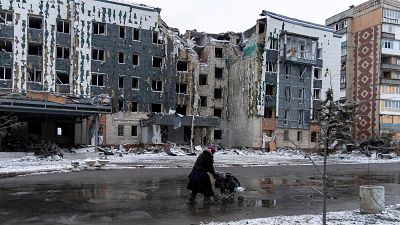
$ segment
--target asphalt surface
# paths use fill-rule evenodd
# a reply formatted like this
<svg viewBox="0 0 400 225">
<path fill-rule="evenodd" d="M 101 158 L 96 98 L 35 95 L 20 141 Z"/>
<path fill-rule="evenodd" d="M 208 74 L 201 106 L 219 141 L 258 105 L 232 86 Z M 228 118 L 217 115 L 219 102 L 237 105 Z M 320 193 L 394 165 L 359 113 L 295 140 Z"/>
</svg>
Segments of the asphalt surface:
<svg viewBox="0 0 400 225">
<path fill-rule="evenodd" d="M 186 168 L 168 169 L 151 169 L 141 168 L 133 169 L 85 171 L 73 173 L 57 173 L 0 179 L 0 224 L 154 224 L 197 224 L 201 222 L 226 221 L 282 215 L 296 215 L 321 213 L 322 206 L 321 185 L 321 176 L 313 166 L 287 166 L 283 167 L 242 167 L 220 168 L 216 170 L 233 173 L 247 190 L 243 193 L 244 203 L 233 202 L 226 205 L 213 201 L 207 204 L 203 203 L 202 196 L 199 196 L 195 205 L 189 205 L 185 204 L 186 196 L 190 193 L 186 189 L 187 179 L 190 169 Z M 329 189 L 328 211 L 337 211 L 359 208 L 359 185 L 381 185 L 385 187 L 386 205 L 400 203 L 400 163 L 394 164 L 346 165 L 328 165 Z"/>
</svg>

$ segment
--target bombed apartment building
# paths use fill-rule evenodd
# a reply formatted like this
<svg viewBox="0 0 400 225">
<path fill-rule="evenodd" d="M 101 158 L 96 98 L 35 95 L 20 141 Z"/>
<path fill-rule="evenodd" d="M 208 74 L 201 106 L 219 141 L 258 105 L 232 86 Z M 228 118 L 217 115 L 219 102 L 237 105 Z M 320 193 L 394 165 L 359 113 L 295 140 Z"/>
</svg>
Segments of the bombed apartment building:
<svg viewBox="0 0 400 225">
<path fill-rule="evenodd" d="M 146 6 L 116 1 L 90 0 L 58 0 L 7 1 L 1 0 L 0 5 L 0 66 L 1 114 L 17 122 L 7 129 L 2 129 L 1 136 L 3 148 L 29 148 L 21 143 L 53 143 L 65 145 L 90 144 L 98 140 L 103 144 L 148 143 L 160 143 L 170 141 L 183 143 L 191 141 L 192 127 L 200 126 L 205 127 L 218 125 L 218 118 L 191 117 L 194 99 L 193 90 L 194 74 L 198 71 L 194 65 L 198 57 L 193 58 L 188 49 L 175 39 L 170 30 L 165 29 L 161 31 L 160 9 Z M 22 146 L 7 146 L 16 143 Z M 98 130 L 99 139 L 94 137 Z"/>
<path fill-rule="evenodd" d="M 201 116 L 212 116 L 220 118 L 220 123 L 218 127 L 212 128 L 202 130 L 200 135 L 203 139 L 203 143 L 213 142 L 215 144 L 222 144 L 228 147 L 227 137 L 228 131 L 226 122 L 229 118 L 229 112 L 227 106 L 229 102 L 228 94 L 229 78 L 230 74 L 229 67 L 233 62 L 239 58 L 240 50 L 237 45 L 242 35 L 233 33 L 211 34 L 190 30 L 185 33 L 184 37 L 192 48 L 197 52 L 199 59 L 199 67 L 198 84 L 197 88 L 199 97 L 199 104 L 197 113 Z"/>
<path fill-rule="evenodd" d="M 219 125 L 219 118 L 212 116 L 202 116 L 197 113 L 198 105 L 198 100 L 197 87 L 199 71 L 199 64 L 197 55 L 180 36 L 178 31 L 173 28 L 169 28 L 161 19 L 159 29 L 159 38 L 148 40 L 150 46 L 154 45 L 158 47 L 158 54 L 154 57 L 150 66 L 144 63 L 138 77 L 141 76 L 138 86 L 133 90 L 138 93 L 134 95 L 133 102 L 127 102 L 121 98 L 121 107 L 115 114 L 105 116 L 107 117 L 103 130 L 107 133 L 103 134 L 103 144 L 135 143 L 154 144 L 169 143 L 199 145 L 203 143 L 202 130 L 211 129 Z M 147 49 L 143 49 L 143 57 L 146 57 Z M 135 108 L 130 108 L 131 103 Z"/>
<path fill-rule="evenodd" d="M 244 146 L 262 148 L 289 147 L 299 146 L 305 148 L 310 148 L 314 146 L 318 135 L 318 127 L 312 125 L 313 115 L 312 110 L 314 105 L 324 98 L 325 92 L 331 85 L 334 91 L 334 96 L 338 99 L 344 95 L 340 90 L 339 83 L 333 80 L 340 78 L 340 48 L 340 36 L 336 35 L 331 28 L 287 17 L 269 12 L 263 11 L 262 18 L 258 20 L 256 26 L 243 33 L 243 39 L 239 44 L 242 50 L 241 58 L 233 63 L 230 67 L 229 89 L 230 103 L 228 109 L 230 116 L 228 123 L 228 142 L 232 146 Z"/>
</svg>

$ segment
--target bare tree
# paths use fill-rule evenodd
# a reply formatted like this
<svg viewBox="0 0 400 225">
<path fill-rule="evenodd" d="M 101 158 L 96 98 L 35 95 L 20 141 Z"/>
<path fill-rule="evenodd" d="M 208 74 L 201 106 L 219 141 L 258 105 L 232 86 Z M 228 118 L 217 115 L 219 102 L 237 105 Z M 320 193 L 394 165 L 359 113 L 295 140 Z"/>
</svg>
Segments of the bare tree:
<svg viewBox="0 0 400 225">
<path fill-rule="evenodd" d="M 329 147 L 333 145 L 336 141 L 336 144 L 353 142 L 352 129 L 354 125 L 355 120 L 358 106 L 355 104 L 347 104 L 339 100 L 334 101 L 333 91 L 330 87 L 326 93 L 326 98 L 319 107 L 315 110 L 316 114 L 316 119 L 317 123 L 320 128 L 320 143 L 323 144 L 323 157 L 324 155 L 323 171 L 323 225 L 326 225 L 326 217 L 327 179 L 327 157 L 329 153 Z"/>
</svg>

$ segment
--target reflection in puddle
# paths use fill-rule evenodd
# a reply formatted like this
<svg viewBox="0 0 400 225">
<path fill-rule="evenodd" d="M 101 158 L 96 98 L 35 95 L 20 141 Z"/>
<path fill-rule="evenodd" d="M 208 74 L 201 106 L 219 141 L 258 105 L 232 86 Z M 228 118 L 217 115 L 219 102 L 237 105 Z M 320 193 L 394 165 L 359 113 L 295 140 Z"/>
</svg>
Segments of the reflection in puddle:
<svg viewBox="0 0 400 225">
<path fill-rule="evenodd" d="M 262 200 L 256 200 L 255 202 L 255 206 L 258 207 L 264 207 L 271 208 L 276 206 L 276 199 L 264 199 Z"/>
</svg>

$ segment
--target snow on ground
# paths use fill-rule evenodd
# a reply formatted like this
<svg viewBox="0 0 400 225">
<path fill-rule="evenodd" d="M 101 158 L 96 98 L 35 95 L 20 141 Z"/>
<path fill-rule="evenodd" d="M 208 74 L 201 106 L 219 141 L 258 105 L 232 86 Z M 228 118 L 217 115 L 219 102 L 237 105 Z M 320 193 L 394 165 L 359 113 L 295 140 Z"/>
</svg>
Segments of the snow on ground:
<svg viewBox="0 0 400 225">
<path fill-rule="evenodd" d="M 40 159 L 32 155 L 23 156 L 15 154 L 11 154 L 8 158 L 4 158 L 4 153 L 0 153 L 0 177 L 5 174 L 11 175 L 14 174 L 24 174 L 38 172 L 65 171 L 72 168 L 71 163 L 75 161 L 79 162 L 81 166 L 84 165 L 84 160 L 90 159 L 95 160 L 99 159 L 99 154 L 94 152 L 92 147 L 74 150 L 75 153 L 64 153 L 64 158 L 51 157 Z M 220 167 L 241 166 L 245 167 L 254 166 L 274 166 L 297 165 L 310 165 L 313 163 L 303 153 L 297 150 L 291 150 L 287 149 L 270 152 L 265 152 L 253 150 L 230 149 L 217 151 L 214 156 L 215 166 Z M 148 150 L 140 154 L 132 153 L 126 153 L 115 149 L 115 155 L 107 156 L 107 160 L 109 160 L 108 168 L 135 168 L 139 167 L 154 168 L 178 167 L 191 168 L 195 161 L 197 156 L 194 155 L 188 155 L 187 152 L 179 147 L 172 147 L 170 154 L 164 152 L 158 153 Z M 328 159 L 328 164 L 349 164 L 372 163 L 395 163 L 400 162 L 400 157 L 389 159 L 377 159 L 374 153 L 371 157 L 355 152 L 351 154 L 331 154 Z M 314 154 L 309 156 L 317 164 L 323 164 L 323 157 Z M 201 151 L 196 151 L 197 155 L 201 153 Z"/>
<path fill-rule="evenodd" d="M 335 212 L 331 212 L 327 214 L 327 224 L 330 225 L 346 225 L 344 224 L 361 225 L 371 224 L 378 225 L 396 225 L 400 224 L 400 204 L 396 205 L 388 206 L 385 211 L 380 214 L 360 214 L 358 210 Z M 243 220 L 239 221 L 225 222 L 221 223 L 215 222 L 209 223 L 206 225 L 249 225 L 247 224 L 256 225 L 296 225 L 294 224 L 320 225 L 322 221 L 321 215 L 303 215 L 299 216 L 281 216 L 265 218 Z"/>
</svg>

